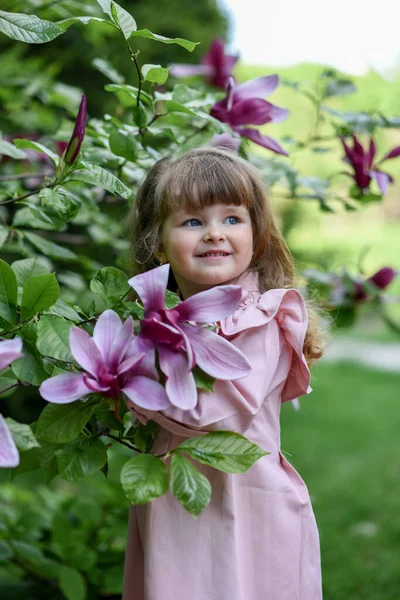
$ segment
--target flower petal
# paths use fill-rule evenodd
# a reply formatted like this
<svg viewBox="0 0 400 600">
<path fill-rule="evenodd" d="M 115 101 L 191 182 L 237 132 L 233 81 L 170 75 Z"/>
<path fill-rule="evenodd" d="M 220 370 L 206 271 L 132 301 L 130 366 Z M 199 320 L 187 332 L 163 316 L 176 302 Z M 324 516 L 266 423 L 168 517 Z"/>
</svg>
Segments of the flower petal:
<svg viewBox="0 0 400 600">
<path fill-rule="evenodd" d="M 132 317 L 128 317 L 124 323 L 120 331 L 114 339 L 111 347 L 110 354 L 110 368 L 111 372 L 114 372 L 118 365 L 122 361 L 131 341 L 133 338 L 133 321 Z"/>
<path fill-rule="evenodd" d="M 191 296 L 179 304 L 174 310 L 178 312 L 180 321 L 194 321 L 198 323 L 213 323 L 229 316 L 239 305 L 242 297 L 242 288 L 238 285 L 221 285 Z"/>
<path fill-rule="evenodd" d="M 194 379 L 192 373 L 188 368 L 188 364 L 187 357 L 181 352 L 174 351 L 164 346 L 158 347 L 160 365 L 162 372 L 166 375 L 167 379 L 165 389 L 171 404 L 183 410 L 194 408 L 197 403 L 197 392 Z"/>
<path fill-rule="evenodd" d="M 260 98 L 262 99 L 269 95 L 275 90 L 279 83 L 279 75 L 271 75 L 269 76 L 265 76 L 247 81 L 236 88 L 235 93 L 235 101 L 240 100 L 240 101 L 252 98 Z"/>
<path fill-rule="evenodd" d="M 235 130 L 242 136 L 247 138 L 251 140 L 255 143 L 266 148 L 271 150 L 276 153 L 281 155 L 288 156 L 287 151 L 282 148 L 277 141 L 270 137 L 262 134 L 257 129 L 247 128 L 236 128 Z"/>
<path fill-rule="evenodd" d="M 48 379 L 43 382 L 39 388 L 39 392 L 44 399 L 50 402 L 58 404 L 65 404 L 73 402 L 92 392 L 86 385 L 84 381 L 84 374 L 80 373 L 64 373 Z"/>
<path fill-rule="evenodd" d="M 197 75 L 211 76 L 213 73 L 213 68 L 210 66 L 205 64 L 199 65 L 177 64 L 172 64 L 169 73 L 173 76 L 177 78 L 183 78 L 192 76 Z"/>
<path fill-rule="evenodd" d="M 124 362 L 133 356 L 144 356 L 137 365 L 135 365 L 134 371 L 135 375 L 141 375 L 158 381 L 158 373 L 155 364 L 155 347 L 152 341 L 145 339 L 138 335 L 131 341 L 127 351 L 125 354 L 125 358 Z"/>
<path fill-rule="evenodd" d="M 380 289 L 385 289 L 399 273 L 390 267 L 384 267 L 379 270 L 367 280 L 372 282 Z"/>
<path fill-rule="evenodd" d="M 129 285 L 134 289 L 139 296 L 144 306 L 145 311 L 145 315 L 149 312 L 156 311 L 164 307 L 165 299 L 165 293 L 167 288 L 170 264 L 166 264 L 150 270 L 146 272 L 135 276 L 128 281 Z"/>
<path fill-rule="evenodd" d="M 270 103 L 264 100 L 256 98 L 252 98 L 244 101 L 236 102 L 230 110 L 228 106 L 229 114 L 229 122 L 231 126 L 246 125 L 260 125 L 268 123 L 272 120 L 270 114 Z"/>
<path fill-rule="evenodd" d="M 187 333 L 196 356 L 196 364 L 206 373 L 221 380 L 239 379 L 248 375 L 251 371 L 251 367 L 247 359 L 240 350 L 224 338 L 206 329 L 184 324 L 182 327 Z"/>
<path fill-rule="evenodd" d="M 1 414 L 0 416 L 0 467 L 7 468 L 13 468 L 18 466 L 20 461 L 18 451 L 15 443 L 12 437 L 11 433 L 5 420 Z"/>
<path fill-rule="evenodd" d="M 69 339 L 71 352 L 74 358 L 78 363 L 84 369 L 96 378 L 99 370 L 103 364 L 103 360 L 99 349 L 94 341 L 86 331 L 77 327 L 73 327 L 70 331 Z"/>
<path fill-rule="evenodd" d="M 163 386 L 158 382 L 143 376 L 137 376 L 131 378 L 124 386 L 122 390 L 127 397 L 140 407 L 154 411 L 162 410 L 170 406 L 170 402 Z"/>
<path fill-rule="evenodd" d="M 136 354 L 130 356 L 126 358 L 119 364 L 117 372 L 119 376 L 120 375 L 127 372 L 127 371 L 131 369 L 135 371 L 137 369 L 133 369 L 144 357 L 146 355 L 142 354 Z"/>
<path fill-rule="evenodd" d="M 388 159 L 395 158 L 399 156 L 400 156 L 400 146 L 398 146 L 394 148 L 388 153 L 384 156 L 381 162 Z"/>
<path fill-rule="evenodd" d="M 13 361 L 19 358 L 23 355 L 22 351 L 23 343 L 21 338 L 17 337 L 16 338 L 9 340 L 0 341 L 0 371 L 4 369 L 10 365 Z"/>
<path fill-rule="evenodd" d="M 240 147 L 241 141 L 239 137 L 234 137 L 228 133 L 222 134 L 214 134 L 208 143 L 209 146 L 219 148 L 225 148 L 233 151 L 238 152 Z"/>
<path fill-rule="evenodd" d="M 101 354 L 104 363 L 109 364 L 110 350 L 114 340 L 117 336 L 122 328 L 122 323 L 120 318 L 116 312 L 110 309 L 108 309 L 101 314 L 95 325 L 93 333 L 93 339 Z"/>
<path fill-rule="evenodd" d="M 386 173 L 377 169 L 373 171 L 369 171 L 369 175 L 377 181 L 378 186 L 383 194 L 387 193 L 387 189 L 390 181 L 390 176 Z"/>
</svg>

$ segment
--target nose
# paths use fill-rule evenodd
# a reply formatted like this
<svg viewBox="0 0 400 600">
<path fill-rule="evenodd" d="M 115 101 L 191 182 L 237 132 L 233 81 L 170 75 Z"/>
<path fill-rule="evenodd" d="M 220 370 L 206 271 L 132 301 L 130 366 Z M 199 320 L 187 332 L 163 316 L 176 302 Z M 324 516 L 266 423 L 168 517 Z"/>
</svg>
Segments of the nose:
<svg viewBox="0 0 400 600">
<path fill-rule="evenodd" d="M 204 235 L 204 241 L 206 241 L 225 240 L 226 238 L 225 233 L 224 233 L 222 228 L 221 227 L 218 223 L 210 223 Z"/>
</svg>

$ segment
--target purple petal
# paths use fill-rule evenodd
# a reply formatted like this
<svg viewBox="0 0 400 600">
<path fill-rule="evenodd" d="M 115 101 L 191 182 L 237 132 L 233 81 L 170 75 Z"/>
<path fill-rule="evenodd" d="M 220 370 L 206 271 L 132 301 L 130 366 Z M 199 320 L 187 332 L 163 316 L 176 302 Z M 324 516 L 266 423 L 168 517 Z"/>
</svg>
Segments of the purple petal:
<svg viewBox="0 0 400 600">
<path fill-rule="evenodd" d="M 179 304 L 175 309 L 179 314 L 180 321 L 194 321 L 198 323 L 212 323 L 225 318 L 231 314 L 239 305 L 242 297 L 242 290 L 241 286 L 233 285 L 221 285 L 191 296 Z"/>
<path fill-rule="evenodd" d="M 399 156 L 400 156 L 400 146 L 396 146 L 398 147 L 393 148 L 389 153 L 384 156 L 381 162 L 388 159 L 395 158 Z"/>
<path fill-rule="evenodd" d="M 279 75 L 272 75 L 270 76 L 265 76 L 248 81 L 237 87 L 235 93 L 235 101 L 241 100 L 239 101 L 255 98 L 260 98 L 262 99 L 269 95 L 275 90 L 279 83 Z"/>
<path fill-rule="evenodd" d="M 82 97 L 78 113 L 76 120 L 74 129 L 67 147 L 64 153 L 63 157 L 65 164 L 73 164 L 78 156 L 84 137 L 85 133 L 87 115 L 86 96 L 82 94 Z"/>
<path fill-rule="evenodd" d="M 142 408 L 156 411 L 165 409 L 170 406 L 170 403 L 165 390 L 161 384 L 153 380 L 143 376 L 136 376 L 131 379 L 124 385 L 123 392 L 130 400 Z"/>
<path fill-rule="evenodd" d="M 131 369 L 136 372 L 136 369 L 132 369 L 146 356 L 143 354 L 136 354 L 130 356 L 126 358 L 119 364 L 117 372 L 119 376 L 120 375 L 127 372 L 127 371 Z"/>
<path fill-rule="evenodd" d="M 382 171 L 378 170 L 374 170 L 376 171 L 369 171 L 369 175 L 377 181 L 378 186 L 384 195 L 387 191 L 388 186 L 390 181 L 390 176 L 386 173 Z"/>
<path fill-rule="evenodd" d="M 380 289 L 385 289 L 399 273 L 393 269 L 389 267 L 384 267 L 378 271 L 372 276 L 367 280 L 372 282 Z"/>
<path fill-rule="evenodd" d="M 241 143 L 240 138 L 234 137 L 228 133 L 222 134 L 214 134 L 208 143 L 209 146 L 219 148 L 225 148 L 238 153 Z"/>
<path fill-rule="evenodd" d="M 116 312 L 110 309 L 102 313 L 96 323 L 93 333 L 93 339 L 101 354 L 104 363 L 109 364 L 110 356 L 110 351 L 114 340 L 120 332 L 122 328 L 122 323 L 120 318 Z"/>
<path fill-rule="evenodd" d="M 101 353 L 94 341 L 86 331 L 77 327 L 73 327 L 70 331 L 69 339 L 71 352 L 74 358 L 78 363 L 84 369 L 96 378 L 99 370 L 103 364 Z"/>
<path fill-rule="evenodd" d="M 170 264 L 166 264 L 146 272 L 135 276 L 128 281 L 129 285 L 134 289 L 139 296 L 144 306 L 145 311 L 145 315 L 149 312 L 156 311 L 164 307 L 165 299 L 165 293 L 167 288 Z"/>
<path fill-rule="evenodd" d="M 158 347 L 160 365 L 162 372 L 166 375 L 167 379 L 165 389 L 171 404 L 184 410 L 190 409 L 195 407 L 197 403 L 197 392 L 194 379 L 192 373 L 188 368 L 188 364 L 187 357 L 181 352 L 176 352 L 164 346 Z"/>
<path fill-rule="evenodd" d="M 247 128 L 236 128 L 236 131 L 242 136 L 247 138 L 251 140 L 255 143 L 268 149 L 276 153 L 281 155 L 288 156 L 287 151 L 282 148 L 277 141 L 270 137 L 262 134 L 257 129 Z"/>
<path fill-rule="evenodd" d="M 141 321 L 141 330 L 140 335 L 146 339 L 148 339 L 155 343 L 164 343 L 170 346 L 176 346 L 177 348 L 182 347 L 183 341 L 181 332 L 174 326 L 158 321 L 150 319 L 145 319 Z"/>
<path fill-rule="evenodd" d="M 158 373 L 155 364 L 155 347 L 152 341 L 144 339 L 139 335 L 132 340 L 125 355 L 125 360 L 128 360 L 131 356 L 135 357 L 139 355 L 145 355 L 135 367 L 134 371 L 136 375 L 142 375 L 158 381 Z"/>
<path fill-rule="evenodd" d="M 102 384 L 97 380 L 90 376 L 86 374 L 83 374 L 83 379 L 85 384 L 90 391 L 90 392 L 103 393 L 107 392 L 111 389 L 109 384 Z"/>
<path fill-rule="evenodd" d="M 376 152 L 376 146 L 374 141 L 372 137 L 371 137 L 369 145 L 368 155 L 367 160 L 368 164 L 368 168 L 371 168 L 374 161 L 375 156 Z"/>
<path fill-rule="evenodd" d="M 228 112 L 231 111 L 233 104 L 234 100 L 235 82 L 234 78 L 233 77 L 229 77 L 226 86 L 227 97 L 226 100 L 226 108 Z"/>
<path fill-rule="evenodd" d="M 354 145 L 353 152 L 357 155 L 362 158 L 364 158 L 365 154 L 364 148 L 363 147 L 356 136 L 353 133 L 352 135 L 353 143 Z"/>
<path fill-rule="evenodd" d="M 260 99 L 254 98 L 238 102 L 236 102 L 229 113 L 229 121 L 232 126 L 245 125 L 258 125 L 265 124 L 271 121 L 270 110 L 270 105 L 267 101 Z"/>
<path fill-rule="evenodd" d="M 124 323 L 120 331 L 115 338 L 112 344 L 110 352 L 110 368 L 112 372 L 123 359 L 126 351 L 133 337 L 133 321 L 132 317 L 128 317 Z"/>
<path fill-rule="evenodd" d="M 22 350 L 23 344 L 22 339 L 18 337 L 8 340 L 0 341 L 0 371 L 4 369 L 10 365 L 13 361 L 23 356 Z"/>
<path fill-rule="evenodd" d="M 239 379 L 249 374 L 252 369 L 247 359 L 240 350 L 224 338 L 209 330 L 185 324 L 183 326 L 189 338 L 195 353 L 196 359 L 196 364 L 206 373 L 221 380 Z"/>
<path fill-rule="evenodd" d="M 202 75 L 207 76 L 212 75 L 214 69 L 210 66 L 205 64 L 201 65 L 172 64 L 169 73 L 173 76 L 177 78 L 183 78 L 196 75 Z"/>
<path fill-rule="evenodd" d="M 20 461 L 18 451 L 8 426 L 5 420 L 0 413 L 0 467 L 7 468 L 13 468 L 18 466 Z"/>
<path fill-rule="evenodd" d="M 84 381 L 84 374 L 80 373 L 64 373 L 50 378 L 44 381 L 39 388 L 39 392 L 44 399 L 50 402 L 58 404 L 65 404 L 73 402 L 92 392 L 91 391 Z"/>
</svg>

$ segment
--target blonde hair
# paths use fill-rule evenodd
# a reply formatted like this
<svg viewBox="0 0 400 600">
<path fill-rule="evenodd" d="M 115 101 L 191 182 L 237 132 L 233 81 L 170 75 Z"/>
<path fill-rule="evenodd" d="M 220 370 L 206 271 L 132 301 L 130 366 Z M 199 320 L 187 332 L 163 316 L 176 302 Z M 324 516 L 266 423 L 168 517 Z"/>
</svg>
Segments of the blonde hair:
<svg viewBox="0 0 400 600">
<path fill-rule="evenodd" d="M 189 151 L 178 158 L 163 158 L 152 167 L 137 194 L 135 202 L 128 217 L 128 222 L 131 234 L 131 242 L 133 269 L 135 274 L 160 266 L 156 256 L 161 247 L 163 221 L 174 211 L 181 208 L 190 211 L 195 211 L 216 203 L 246 206 L 249 212 L 253 230 L 253 256 L 248 271 L 258 272 L 260 293 L 277 288 L 294 288 L 295 270 L 293 258 L 274 218 L 264 185 L 254 168 L 246 161 L 231 151 L 218 148 L 205 147 Z M 309 320 L 303 351 L 309 365 L 323 355 L 325 335 L 320 324 L 319 310 L 311 300 L 306 300 Z M 171 272 L 169 288 L 175 290 L 177 285 Z"/>
</svg>

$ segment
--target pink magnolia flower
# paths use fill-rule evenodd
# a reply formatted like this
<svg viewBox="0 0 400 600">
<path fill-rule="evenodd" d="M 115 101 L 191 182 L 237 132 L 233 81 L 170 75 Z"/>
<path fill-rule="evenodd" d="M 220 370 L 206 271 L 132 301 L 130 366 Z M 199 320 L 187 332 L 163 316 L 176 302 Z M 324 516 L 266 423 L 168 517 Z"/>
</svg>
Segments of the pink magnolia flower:
<svg viewBox="0 0 400 600">
<path fill-rule="evenodd" d="M 77 158 L 84 138 L 86 126 L 87 112 L 86 96 L 82 95 L 81 101 L 76 120 L 74 129 L 69 142 L 64 152 L 63 157 L 65 164 L 73 164 Z"/>
<path fill-rule="evenodd" d="M 214 134 L 208 143 L 208 145 L 212 147 L 223 148 L 230 150 L 234 152 L 238 152 L 241 144 L 240 138 L 232 136 L 228 132 L 223 134 Z"/>
<path fill-rule="evenodd" d="M 390 285 L 392 281 L 399 273 L 390 267 L 383 267 L 370 277 L 366 279 L 366 283 L 371 283 L 375 285 L 377 289 L 383 290 Z M 355 281 L 355 289 L 353 295 L 356 302 L 361 302 L 367 299 L 369 294 L 367 290 L 363 284 Z"/>
<path fill-rule="evenodd" d="M 21 338 L 15 338 L 13 339 L 0 341 L 0 372 L 7 367 L 15 360 L 23 355 L 22 350 L 23 343 Z"/>
<path fill-rule="evenodd" d="M 217 119 L 230 125 L 232 129 L 243 137 L 247 137 L 257 144 L 269 149 L 278 154 L 289 155 L 274 139 L 260 133 L 257 129 L 244 127 L 248 125 L 260 125 L 268 123 L 279 123 L 287 118 L 289 111 L 278 107 L 263 99 L 273 92 L 279 84 L 279 78 L 276 74 L 258 78 L 237 86 L 231 77 L 226 87 L 227 96 L 215 104 L 211 110 L 211 115 Z"/>
<path fill-rule="evenodd" d="M 224 45 L 223 41 L 217 39 L 213 41 L 206 55 L 202 58 L 202 65 L 173 64 L 170 70 L 170 74 L 178 78 L 188 77 L 194 75 L 203 75 L 210 83 L 216 87 L 223 89 L 232 73 L 233 68 L 238 59 L 238 55 L 229 55 L 225 54 Z"/>
<path fill-rule="evenodd" d="M 68 373 L 57 375 L 46 380 L 41 384 L 39 391 L 43 398 L 52 403 L 64 404 L 73 402 L 88 394 L 96 392 L 108 397 L 118 398 L 122 392 L 139 406 L 152 410 L 161 410 L 170 405 L 163 386 L 157 381 L 158 377 L 156 369 L 145 358 L 143 354 L 138 352 L 138 340 L 133 337 L 133 322 L 130 316 L 123 325 L 117 314 L 112 310 L 106 310 L 98 319 L 93 332 L 93 338 L 85 331 L 77 327 L 72 328 L 70 332 L 70 350 L 76 362 L 84 369 L 83 373 Z"/>
<path fill-rule="evenodd" d="M 238 379 L 247 375 L 250 371 L 250 365 L 242 353 L 226 340 L 208 329 L 189 323 L 191 321 L 204 324 L 219 321 L 233 312 L 240 302 L 242 294 L 241 287 L 232 285 L 218 286 L 190 297 L 171 309 L 164 309 L 164 301 L 170 266 L 166 264 L 131 278 L 128 282 L 138 294 L 144 305 L 144 316 L 140 324 L 140 351 L 146 352 L 154 364 L 155 358 L 155 349 L 157 349 L 160 367 L 166 378 L 166 391 L 171 404 L 185 410 L 193 408 L 197 402 L 197 392 L 192 369 L 196 364 L 206 373 L 221 380 Z"/>
<path fill-rule="evenodd" d="M 7 468 L 13 468 L 19 465 L 19 454 L 16 446 L 6 422 L 2 415 L 0 413 L 0 467 Z M 11 340 L 0 341 L 0 372 L 7 367 L 15 360 L 19 358 L 23 355 L 22 351 L 23 343 L 21 338 L 15 338 Z"/>
<path fill-rule="evenodd" d="M 346 154 L 344 161 L 348 163 L 352 168 L 354 172 L 352 176 L 357 186 L 361 191 L 369 188 L 372 179 L 376 180 L 382 194 L 386 193 L 389 182 L 393 182 L 393 177 L 379 168 L 380 162 L 400 156 L 400 146 L 394 148 L 389 152 L 378 162 L 374 163 L 376 151 L 376 146 L 372 137 L 370 138 L 369 147 L 365 150 L 356 135 L 352 134 L 353 148 L 348 145 L 343 137 L 339 137 L 342 143 Z"/>
</svg>

